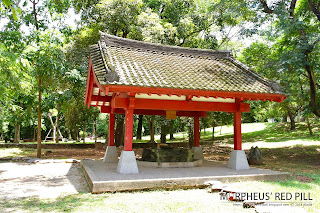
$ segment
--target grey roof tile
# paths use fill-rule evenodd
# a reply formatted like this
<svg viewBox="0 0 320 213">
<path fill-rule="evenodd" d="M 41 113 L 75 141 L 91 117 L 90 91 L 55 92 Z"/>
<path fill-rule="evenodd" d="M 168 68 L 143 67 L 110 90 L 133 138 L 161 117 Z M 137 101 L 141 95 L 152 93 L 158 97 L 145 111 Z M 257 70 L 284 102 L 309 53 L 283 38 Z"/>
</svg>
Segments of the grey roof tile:
<svg viewBox="0 0 320 213">
<path fill-rule="evenodd" d="M 278 86 L 273 82 L 266 80 L 258 74 L 254 72 L 231 56 L 230 52 L 195 49 L 161 45 L 121 38 L 101 33 L 101 38 L 98 44 L 90 46 L 90 51 L 93 68 L 99 82 L 103 85 L 125 85 L 147 87 L 154 87 L 184 89 L 239 92 L 277 94 L 283 94 Z"/>
</svg>

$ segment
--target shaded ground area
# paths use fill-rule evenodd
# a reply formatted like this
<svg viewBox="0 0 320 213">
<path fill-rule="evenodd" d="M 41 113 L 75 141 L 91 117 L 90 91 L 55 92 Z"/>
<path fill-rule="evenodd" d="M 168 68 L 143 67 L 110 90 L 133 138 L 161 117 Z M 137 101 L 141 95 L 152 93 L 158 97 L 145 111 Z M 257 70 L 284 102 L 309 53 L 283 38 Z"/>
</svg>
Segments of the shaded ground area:
<svg viewBox="0 0 320 213">
<path fill-rule="evenodd" d="M 265 164 L 258 167 L 271 169 L 281 171 L 286 171 L 295 174 L 307 173 L 314 174 L 320 174 L 320 146 L 299 146 L 282 148 L 264 149 L 262 151 L 264 158 L 264 162 Z"/>
<path fill-rule="evenodd" d="M 7 163 L 0 163 L 0 197 L 7 199 L 19 199 L 24 197 L 51 198 L 56 198 L 60 196 L 64 196 L 81 192 L 88 192 L 88 187 L 79 163 L 65 163 L 61 162 L 53 163 L 47 163 L 43 164 L 39 163 L 35 164 L 6 162 Z"/>
</svg>

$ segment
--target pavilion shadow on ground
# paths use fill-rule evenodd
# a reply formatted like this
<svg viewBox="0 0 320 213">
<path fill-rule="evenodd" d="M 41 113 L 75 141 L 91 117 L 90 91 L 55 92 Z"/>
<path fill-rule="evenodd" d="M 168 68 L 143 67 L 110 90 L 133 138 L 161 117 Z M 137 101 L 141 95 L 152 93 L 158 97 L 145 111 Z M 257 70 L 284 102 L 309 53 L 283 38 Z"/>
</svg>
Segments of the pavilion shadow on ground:
<svg viewBox="0 0 320 213">
<path fill-rule="evenodd" d="M 84 170 L 80 167 L 78 162 L 73 162 L 71 165 L 69 170 L 67 174 L 66 173 L 66 177 L 68 180 L 73 186 L 75 190 L 79 193 L 86 193 L 90 191 L 90 189 L 87 183 Z"/>
<path fill-rule="evenodd" d="M 287 178 L 290 174 L 265 169 L 251 168 L 247 170 L 235 170 L 227 168 L 225 164 L 214 161 L 204 161 L 202 165 L 200 166 L 188 168 L 160 168 L 147 166 L 143 166 L 138 160 L 139 174 L 121 174 L 117 173 L 117 163 L 105 163 L 100 160 L 82 160 L 81 164 L 92 193 L 98 193 L 120 191 L 142 190 L 149 189 L 155 189 L 160 188 L 165 189 L 180 188 L 203 187 L 206 181 L 217 180 L 224 182 L 231 182 L 247 180 L 261 180 L 280 179 Z"/>
</svg>

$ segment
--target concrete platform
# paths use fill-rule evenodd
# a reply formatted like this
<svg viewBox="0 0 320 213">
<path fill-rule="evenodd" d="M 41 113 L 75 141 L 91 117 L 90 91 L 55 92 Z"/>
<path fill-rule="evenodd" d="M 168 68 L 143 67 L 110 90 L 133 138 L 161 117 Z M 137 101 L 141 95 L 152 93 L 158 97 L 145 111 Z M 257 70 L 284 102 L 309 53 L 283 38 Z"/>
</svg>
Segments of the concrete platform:
<svg viewBox="0 0 320 213">
<path fill-rule="evenodd" d="M 204 161 L 203 164 L 197 167 L 187 168 L 161 168 L 144 166 L 137 161 L 139 169 L 139 174 L 121 174 L 117 173 L 117 163 L 105 163 L 101 160 L 82 160 L 81 163 L 87 181 L 92 193 L 96 193 L 120 191 L 125 191 L 149 189 L 164 188 L 178 188 L 199 187 L 203 187 L 206 181 L 214 180 L 218 180 L 222 182 L 228 182 L 244 180 L 266 180 L 287 178 L 290 174 L 265 169 L 251 168 L 247 170 L 235 170 L 226 168 L 226 165 L 219 162 L 211 161 Z"/>
<path fill-rule="evenodd" d="M 182 168 L 193 167 L 201 165 L 203 162 L 203 160 L 194 160 L 196 161 L 188 162 L 154 162 L 142 161 L 138 161 L 140 166 L 152 167 L 173 168 Z"/>
</svg>

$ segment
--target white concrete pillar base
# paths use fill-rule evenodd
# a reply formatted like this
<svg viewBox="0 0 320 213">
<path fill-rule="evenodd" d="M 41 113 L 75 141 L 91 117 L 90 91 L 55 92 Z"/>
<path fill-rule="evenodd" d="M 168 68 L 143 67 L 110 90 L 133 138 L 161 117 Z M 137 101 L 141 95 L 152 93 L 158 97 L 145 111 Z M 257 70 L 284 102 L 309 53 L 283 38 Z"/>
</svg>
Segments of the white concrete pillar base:
<svg viewBox="0 0 320 213">
<path fill-rule="evenodd" d="M 203 160 L 204 158 L 202 148 L 201 146 L 197 147 L 192 147 L 192 150 L 194 154 L 194 160 L 201 160 L 199 159 Z"/>
<path fill-rule="evenodd" d="M 116 146 L 107 146 L 107 147 L 104 158 L 103 157 L 103 162 L 109 163 L 113 163 L 118 162 L 118 156 Z"/>
<path fill-rule="evenodd" d="M 123 174 L 132 174 L 139 173 L 139 172 L 136 160 L 134 151 L 124 151 L 124 149 L 121 153 L 120 159 L 118 163 L 117 172 Z"/>
<path fill-rule="evenodd" d="M 245 153 L 243 150 L 233 150 L 231 154 L 228 162 L 227 165 L 228 168 L 238 170 L 250 169 Z"/>
</svg>

